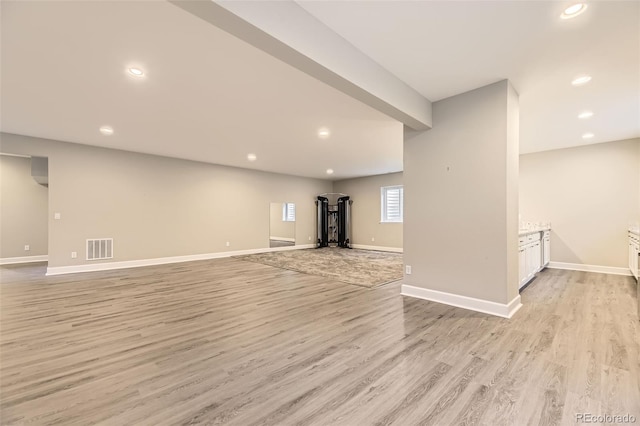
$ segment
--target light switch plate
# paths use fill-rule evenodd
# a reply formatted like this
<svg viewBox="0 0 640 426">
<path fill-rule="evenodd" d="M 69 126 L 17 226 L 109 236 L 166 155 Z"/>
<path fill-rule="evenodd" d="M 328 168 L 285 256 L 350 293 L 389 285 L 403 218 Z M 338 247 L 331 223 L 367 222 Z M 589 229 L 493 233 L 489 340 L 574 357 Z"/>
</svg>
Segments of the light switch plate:
<svg viewBox="0 0 640 426">
<path fill-rule="evenodd" d="M 25 245 L 24 248 L 25 251 L 30 251 L 30 247 L 29 245 Z"/>
<path fill-rule="evenodd" d="M 408 276 L 409 275 L 412 273 L 412 267 L 409 265 L 405 265 L 405 272 Z"/>
<path fill-rule="evenodd" d="M 54 219 L 57 220 L 61 219 L 61 214 L 57 212 L 55 213 L 54 214 Z"/>
</svg>

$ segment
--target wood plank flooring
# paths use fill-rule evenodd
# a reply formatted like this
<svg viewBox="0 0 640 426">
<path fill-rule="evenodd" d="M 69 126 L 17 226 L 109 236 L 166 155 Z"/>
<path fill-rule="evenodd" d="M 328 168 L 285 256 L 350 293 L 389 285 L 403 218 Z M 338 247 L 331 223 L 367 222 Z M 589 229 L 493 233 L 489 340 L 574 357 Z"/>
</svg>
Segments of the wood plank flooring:
<svg viewBox="0 0 640 426">
<path fill-rule="evenodd" d="M 0 424 L 5 425 L 184 425 L 207 424 L 252 425 L 530 425 L 576 424 L 576 413 L 633 415 L 640 424 L 640 325 L 636 313 L 635 281 L 629 277 L 545 269 L 522 294 L 524 306 L 511 321 L 435 303 L 400 296 L 398 283 L 370 289 L 235 259 L 213 260 L 106 272 L 44 277 L 44 265 L 0 267 Z"/>
</svg>

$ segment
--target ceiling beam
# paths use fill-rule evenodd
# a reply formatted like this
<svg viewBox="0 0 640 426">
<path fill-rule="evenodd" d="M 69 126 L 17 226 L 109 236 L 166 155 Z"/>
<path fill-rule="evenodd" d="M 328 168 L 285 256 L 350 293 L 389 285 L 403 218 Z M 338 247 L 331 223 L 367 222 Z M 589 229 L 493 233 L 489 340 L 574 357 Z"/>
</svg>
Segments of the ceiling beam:
<svg viewBox="0 0 640 426">
<path fill-rule="evenodd" d="M 252 1 L 168 0 L 172 4 L 225 31 L 311 76 L 416 130 L 430 129 L 432 125 L 430 101 L 356 48 L 306 11 L 293 1 L 256 2 Z"/>
</svg>

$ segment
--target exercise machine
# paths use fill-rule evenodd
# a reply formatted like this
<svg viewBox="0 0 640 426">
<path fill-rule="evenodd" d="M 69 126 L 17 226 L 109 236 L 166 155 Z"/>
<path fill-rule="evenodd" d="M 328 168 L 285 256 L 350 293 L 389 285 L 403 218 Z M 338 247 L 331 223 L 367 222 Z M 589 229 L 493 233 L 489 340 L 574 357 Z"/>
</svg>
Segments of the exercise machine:
<svg viewBox="0 0 640 426">
<path fill-rule="evenodd" d="M 317 197 L 316 203 L 317 209 L 317 238 L 316 247 L 334 247 L 351 248 L 350 238 L 351 236 L 351 205 L 353 201 L 346 194 L 338 193 L 326 193 Z"/>
</svg>

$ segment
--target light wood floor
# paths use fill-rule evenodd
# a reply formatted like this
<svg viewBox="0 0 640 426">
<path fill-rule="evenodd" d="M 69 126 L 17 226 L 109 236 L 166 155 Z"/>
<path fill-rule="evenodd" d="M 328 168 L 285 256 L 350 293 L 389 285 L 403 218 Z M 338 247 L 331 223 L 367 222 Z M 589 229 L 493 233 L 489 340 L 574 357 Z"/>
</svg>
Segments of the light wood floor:
<svg viewBox="0 0 640 426">
<path fill-rule="evenodd" d="M 0 337 L 1 424 L 110 425 L 182 425 L 205 424 L 262 425 L 419 425 L 480 424 L 485 425 L 576 424 L 576 413 L 635 415 L 640 424 L 640 324 L 636 315 L 635 282 L 631 277 L 553 270 L 544 270 L 522 295 L 524 306 L 511 321 L 447 306 L 400 296 L 398 283 L 369 289 L 235 259 L 216 260 L 109 272 L 43 278 L 44 266 L 0 267 Z"/>
</svg>

